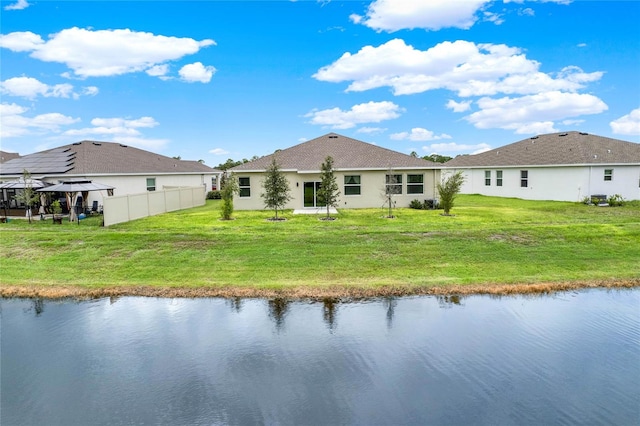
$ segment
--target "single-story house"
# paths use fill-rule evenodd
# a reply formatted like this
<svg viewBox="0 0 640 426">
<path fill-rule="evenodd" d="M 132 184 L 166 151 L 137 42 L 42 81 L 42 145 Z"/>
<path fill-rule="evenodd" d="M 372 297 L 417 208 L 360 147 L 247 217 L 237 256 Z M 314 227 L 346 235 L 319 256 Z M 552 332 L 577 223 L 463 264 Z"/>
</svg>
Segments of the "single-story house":
<svg viewBox="0 0 640 426">
<path fill-rule="evenodd" d="M 118 143 L 91 141 L 86 140 L 31 154 L 16 157 L 3 162 L 0 167 L 0 181 L 8 181 L 21 177 L 24 169 L 28 171 L 32 178 L 55 184 L 65 181 L 87 180 L 114 187 L 113 195 L 126 195 L 179 187 L 204 186 L 206 191 L 212 190 L 212 185 L 216 185 L 222 172 L 207 166 L 197 161 L 189 161 L 179 160 Z M 107 195 L 105 191 L 91 191 L 85 203 L 90 206 L 94 200 L 101 205 L 103 197 Z M 2 194 L 9 200 L 12 194 Z"/>
<path fill-rule="evenodd" d="M 575 131 L 534 136 L 496 149 L 473 155 L 461 155 L 447 162 L 442 173 L 463 171 L 465 179 L 461 193 L 517 198 L 535 200 L 580 201 L 596 195 L 604 195 L 608 197 L 617 194 L 628 200 L 640 200 L 640 144 Z"/>
<path fill-rule="evenodd" d="M 271 165 L 274 158 L 288 181 L 290 190 L 291 199 L 286 207 L 290 209 L 317 209 L 323 207 L 319 202 L 317 194 L 321 178 L 321 166 L 328 156 L 333 157 L 335 175 L 340 191 L 339 208 L 375 208 L 384 206 L 389 191 L 393 193 L 392 200 L 397 207 L 407 207 L 414 198 L 422 201 L 436 198 L 436 184 L 440 178 L 440 164 L 394 151 L 334 133 L 330 133 L 325 135 L 235 167 L 230 169 L 238 179 L 240 192 L 234 197 L 234 207 L 239 210 L 256 210 L 264 208 L 264 201 L 261 195 L 264 191 L 262 186 L 267 168 Z"/>
</svg>

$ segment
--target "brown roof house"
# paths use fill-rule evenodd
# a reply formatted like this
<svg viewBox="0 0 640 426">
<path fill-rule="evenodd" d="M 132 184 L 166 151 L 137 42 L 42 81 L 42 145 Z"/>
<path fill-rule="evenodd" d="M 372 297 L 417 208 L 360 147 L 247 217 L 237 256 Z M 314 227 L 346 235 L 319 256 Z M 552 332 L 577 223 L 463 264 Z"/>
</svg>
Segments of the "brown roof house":
<svg viewBox="0 0 640 426">
<path fill-rule="evenodd" d="M 21 176 L 26 169 L 33 178 L 54 184 L 65 181 L 89 180 L 114 187 L 114 196 L 136 194 L 170 188 L 203 186 L 207 192 L 212 189 L 212 179 L 217 179 L 221 172 L 196 161 L 182 161 L 119 143 L 90 141 L 87 140 L 7 160 L 0 165 L 0 181 L 8 181 Z M 95 200 L 102 204 L 103 191 L 89 192 L 89 200 L 84 201 L 90 205 Z"/>
<path fill-rule="evenodd" d="M 323 207 L 318 199 L 317 192 L 320 185 L 321 165 L 329 155 L 333 158 L 335 175 L 340 189 L 339 208 L 376 208 L 385 205 L 387 191 L 393 191 L 393 200 L 397 207 L 407 207 L 413 199 L 423 200 L 436 198 L 435 186 L 440 177 L 441 165 L 347 137 L 334 133 L 330 133 L 325 135 L 238 166 L 231 169 L 238 178 L 240 191 L 234 200 L 235 208 L 241 210 L 256 210 L 265 208 L 261 195 L 265 171 L 271 164 L 274 157 L 288 181 L 292 198 L 286 208 L 290 209 L 312 211 Z"/>
<path fill-rule="evenodd" d="M 534 136 L 502 147 L 478 154 L 459 156 L 445 163 L 444 173 L 462 170 L 465 176 L 465 182 L 461 192 L 464 193 L 538 200 L 581 201 L 588 197 L 603 195 L 607 197 L 617 194 L 628 200 L 640 200 L 640 144 L 590 134 L 582 132 L 573 131 Z"/>
</svg>

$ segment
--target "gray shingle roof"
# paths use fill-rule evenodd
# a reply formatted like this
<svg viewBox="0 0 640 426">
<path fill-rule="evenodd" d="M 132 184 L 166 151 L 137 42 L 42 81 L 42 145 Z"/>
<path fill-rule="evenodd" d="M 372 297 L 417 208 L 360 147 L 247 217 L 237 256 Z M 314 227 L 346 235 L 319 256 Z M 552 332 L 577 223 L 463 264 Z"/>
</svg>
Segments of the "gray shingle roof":
<svg viewBox="0 0 640 426">
<path fill-rule="evenodd" d="M 459 156 L 444 164 L 448 167 L 488 167 L 511 166 L 576 165 L 611 164 L 640 164 L 640 144 L 580 132 L 572 131 L 535 136 L 495 149 L 480 154 Z"/>
<path fill-rule="evenodd" d="M 20 157 L 19 153 L 14 153 L 2 151 L 0 149 L 0 163 L 3 163 L 12 159 Z"/>
<path fill-rule="evenodd" d="M 318 171 L 328 155 L 334 159 L 334 169 L 339 170 L 355 169 L 360 170 L 374 169 L 385 170 L 391 168 L 395 169 L 410 168 L 440 168 L 439 164 L 404 154 L 334 133 L 330 133 L 325 135 L 286 149 L 281 150 L 274 153 L 235 167 L 230 170 L 235 172 L 246 171 L 262 171 L 268 169 L 275 155 L 277 162 L 282 170 L 311 171 Z"/>
<path fill-rule="evenodd" d="M 83 141 L 13 159 L 3 163 L 0 169 L 0 175 L 11 175 L 22 174 L 24 168 L 32 174 L 61 174 L 76 175 L 109 174 L 158 173 L 210 173 L 216 170 L 196 161 L 182 161 L 118 143 L 89 141 Z"/>
</svg>

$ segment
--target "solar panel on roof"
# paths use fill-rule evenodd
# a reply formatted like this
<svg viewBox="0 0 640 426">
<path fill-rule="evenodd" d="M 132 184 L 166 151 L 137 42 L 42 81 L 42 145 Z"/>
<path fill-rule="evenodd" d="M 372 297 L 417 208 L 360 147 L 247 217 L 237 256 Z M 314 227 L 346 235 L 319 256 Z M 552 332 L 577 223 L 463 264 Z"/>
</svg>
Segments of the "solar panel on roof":
<svg viewBox="0 0 640 426">
<path fill-rule="evenodd" d="M 0 169 L 0 175 L 13 175 L 22 174 L 25 169 L 32 173 L 65 173 L 73 168 L 73 161 L 75 157 L 75 153 L 70 151 L 67 147 L 67 149 L 57 149 L 47 152 L 37 153 L 14 159 L 4 163 Z"/>
</svg>

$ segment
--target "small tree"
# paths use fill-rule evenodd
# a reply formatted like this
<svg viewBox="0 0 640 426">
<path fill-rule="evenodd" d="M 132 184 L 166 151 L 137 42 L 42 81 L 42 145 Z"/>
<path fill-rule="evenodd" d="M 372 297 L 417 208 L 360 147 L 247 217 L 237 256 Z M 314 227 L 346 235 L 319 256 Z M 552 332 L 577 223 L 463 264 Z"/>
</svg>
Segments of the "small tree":
<svg viewBox="0 0 640 426">
<path fill-rule="evenodd" d="M 384 191 L 385 197 L 385 204 L 388 208 L 388 213 L 387 218 L 394 218 L 393 213 L 393 207 L 395 206 L 394 195 L 402 193 L 402 175 L 395 174 L 394 169 L 389 169 L 385 177 L 385 187 Z"/>
<path fill-rule="evenodd" d="M 235 176 L 231 173 L 226 173 L 222 175 L 221 184 L 221 189 L 220 193 L 222 201 L 221 210 L 221 216 L 223 220 L 231 220 L 234 209 L 233 202 L 234 195 L 239 192 L 239 188 L 237 180 Z"/>
<path fill-rule="evenodd" d="M 329 155 L 322 164 L 321 167 L 321 183 L 317 193 L 319 202 L 325 204 L 327 213 L 326 218 L 330 220 L 330 207 L 337 207 L 340 194 L 339 187 L 334 173 L 333 164 L 333 158 Z"/>
<path fill-rule="evenodd" d="M 438 183 L 437 187 L 440 197 L 440 204 L 444 211 L 443 215 L 449 216 L 454 203 L 455 198 L 459 193 L 464 180 L 463 171 L 459 171 L 447 177 L 443 176 L 442 182 Z"/>
<path fill-rule="evenodd" d="M 17 201 L 25 204 L 26 208 L 26 214 L 30 224 L 31 222 L 31 209 L 33 204 L 38 201 L 39 195 L 34 187 L 33 187 L 30 173 L 25 169 L 23 172 L 23 179 L 25 183 L 25 187 L 22 191 L 17 193 L 14 197 Z"/>
<path fill-rule="evenodd" d="M 289 184 L 286 178 L 280 168 L 275 157 L 272 160 L 271 165 L 266 170 L 266 177 L 262 184 L 264 191 L 260 196 L 264 199 L 265 207 L 268 208 L 274 209 L 275 213 L 275 220 L 278 220 L 278 209 L 282 210 L 288 201 L 291 200 Z"/>
</svg>

